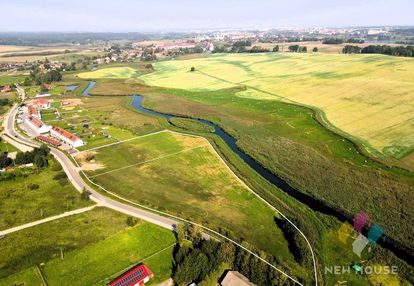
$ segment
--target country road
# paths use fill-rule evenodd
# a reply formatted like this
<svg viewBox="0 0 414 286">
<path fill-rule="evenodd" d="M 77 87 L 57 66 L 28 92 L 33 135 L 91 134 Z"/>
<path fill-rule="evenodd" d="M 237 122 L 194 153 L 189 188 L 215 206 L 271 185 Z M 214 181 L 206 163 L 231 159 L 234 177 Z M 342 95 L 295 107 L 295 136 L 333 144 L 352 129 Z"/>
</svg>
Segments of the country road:
<svg viewBox="0 0 414 286">
<path fill-rule="evenodd" d="M 136 217 L 165 228 L 173 230 L 178 223 L 177 221 L 145 210 L 139 209 L 104 196 L 90 187 L 79 174 L 79 168 L 75 166 L 73 162 L 61 151 L 50 146 L 50 152 L 61 165 L 74 187 L 79 191 L 88 191 L 90 194 L 90 199 L 99 205 L 104 206 L 125 214 Z M 18 106 L 16 103 L 6 115 L 3 123 L 4 125 L 3 135 L 9 137 L 5 140 L 17 148 L 22 148 L 22 145 L 27 148 L 40 147 L 39 143 L 29 138 L 22 135 L 15 130 L 15 118 L 18 111 Z M 25 93 L 22 87 L 17 88 L 23 102 L 25 99 Z"/>
<path fill-rule="evenodd" d="M 105 189 L 101 186 L 94 183 L 86 176 L 86 178 L 89 182 L 102 190 L 109 195 L 131 204 L 131 205 L 112 199 L 92 189 L 84 180 L 80 173 L 83 173 L 82 169 L 59 149 L 49 146 L 50 152 L 62 167 L 71 183 L 79 192 L 86 191 L 90 193 L 90 199 L 100 205 L 128 215 L 136 217 L 170 230 L 175 230 L 179 222 L 185 222 L 199 227 L 204 230 L 202 234 L 204 239 L 223 239 L 230 242 L 254 256 L 261 261 L 287 277 L 298 285 L 304 285 L 294 278 L 268 261 L 245 247 L 239 243 L 212 229 L 197 223 L 169 214 L 153 209 L 121 197 L 120 196 Z M 18 148 L 23 146 L 30 147 L 39 147 L 40 143 L 17 132 L 15 128 L 15 120 L 18 109 L 18 104 L 15 104 L 5 117 L 3 134 L 8 137 L 6 141 Z M 316 262 L 312 247 L 304 234 L 278 210 L 271 205 L 241 181 L 231 170 L 220 156 L 216 154 L 233 174 L 245 187 L 275 211 L 279 213 L 294 226 L 305 239 L 310 248 L 314 265 L 315 279 L 315 285 L 318 285 L 317 279 Z M 16 87 L 21 97 L 23 102 L 25 98 L 24 88 Z M 215 234 L 213 238 L 209 233 Z M 136 205 L 137 207 L 131 206 Z"/>
</svg>

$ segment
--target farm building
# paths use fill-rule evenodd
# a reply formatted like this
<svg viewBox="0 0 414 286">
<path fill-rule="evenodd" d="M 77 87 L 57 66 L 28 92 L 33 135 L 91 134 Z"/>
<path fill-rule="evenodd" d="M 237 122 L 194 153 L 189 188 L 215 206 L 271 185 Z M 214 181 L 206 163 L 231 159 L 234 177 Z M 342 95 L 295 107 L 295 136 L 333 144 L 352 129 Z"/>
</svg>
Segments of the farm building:
<svg viewBox="0 0 414 286">
<path fill-rule="evenodd" d="M 50 131 L 50 128 L 40 120 L 38 118 L 31 116 L 29 116 L 26 120 L 29 127 L 38 133 L 46 133 Z"/>
<path fill-rule="evenodd" d="M 34 106 L 40 109 L 46 109 L 50 108 L 50 102 L 47 100 L 42 98 L 40 99 L 35 99 L 33 102 L 33 106 Z"/>
<path fill-rule="evenodd" d="M 11 85 L 6 85 L 1 87 L 0 88 L 0 92 L 5 93 L 6 92 L 10 92 L 12 90 L 10 86 Z"/>
<path fill-rule="evenodd" d="M 83 146 L 84 144 L 83 140 L 69 132 L 61 128 L 57 127 L 52 127 L 52 129 L 50 129 L 50 134 L 54 137 L 66 143 L 72 147 L 76 148 L 77 147 Z"/>
<path fill-rule="evenodd" d="M 225 276 L 222 280 L 220 284 L 222 286 L 254 286 L 256 285 L 251 282 L 243 275 L 237 271 L 228 271 Z"/>
<path fill-rule="evenodd" d="M 153 274 L 151 270 L 144 264 L 141 264 L 129 270 L 114 280 L 109 283 L 108 286 L 141 286 L 148 282 L 154 275 Z"/>
<path fill-rule="evenodd" d="M 38 109 L 35 107 L 31 105 L 30 104 L 27 108 L 28 113 L 29 117 L 34 117 L 40 120 L 41 120 L 41 115 Z"/>
<path fill-rule="evenodd" d="M 52 145 L 58 147 L 62 145 L 59 141 L 53 139 L 42 135 L 40 135 L 36 137 L 37 139 L 41 141 Z"/>
</svg>

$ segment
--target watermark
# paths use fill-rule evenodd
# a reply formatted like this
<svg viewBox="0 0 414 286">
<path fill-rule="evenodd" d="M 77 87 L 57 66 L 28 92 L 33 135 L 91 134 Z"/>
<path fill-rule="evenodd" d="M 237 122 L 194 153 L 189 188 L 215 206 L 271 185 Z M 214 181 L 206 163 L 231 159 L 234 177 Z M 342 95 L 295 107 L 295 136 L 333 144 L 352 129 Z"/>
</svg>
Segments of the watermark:
<svg viewBox="0 0 414 286">
<path fill-rule="evenodd" d="M 361 257 L 363 250 L 368 246 L 368 252 L 371 252 L 371 247 L 375 246 L 380 238 L 385 240 L 384 232 L 382 227 L 375 223 L 374 225 L 370 220 L 368 214 L 361 210 L 354 218 L 353 223 L 354 230 L 356 230 L 359 234 L 352 244 L 353 252 L 359 257 Z M 367 237 L 361 233 L 367 228 L 368 232 Z"/>
<path fill-rule="evenodd" d="M 396 266 L 382 266 L 378 265 L 370 266 L 360 266 L 356 267 L 356 263 L 355 265 L 349 266 L 343 266 L 338 265 L 332 266 L 325 266 L 325 271 L 324 269 L 325 274 L 329 274 L 338 275 L 354 273 L 366 275 L 372 275 L 370 274 L 381 275 L 398 275 L 398 267 Z"/>
</svg>

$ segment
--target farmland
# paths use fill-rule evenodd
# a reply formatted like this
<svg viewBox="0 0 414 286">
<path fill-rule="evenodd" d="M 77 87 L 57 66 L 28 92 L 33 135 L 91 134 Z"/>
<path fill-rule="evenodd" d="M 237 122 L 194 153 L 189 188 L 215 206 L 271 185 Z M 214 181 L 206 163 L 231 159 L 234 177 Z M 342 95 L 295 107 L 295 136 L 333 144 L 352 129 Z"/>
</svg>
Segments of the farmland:
<svg viewBox="0 0 414 286">
<path fill-rule="evenodd" d="M 168 132 L 163 132 L 130 141 L 77 154 L 75 158 L 81 165 L 88 177 L 108 190 L 116 193 L 121 196 L 172 214 L 190 218 L 212 228 L 226 230 L 239 238 L 243 238 L 264 250 L 274 254 L 281 259 L 283 264 L 297 275 L 304 276 L 303 270 L 294 261 L 282 232 L 275 224 L 274 218 L 279 216 L 261 202 L 242 185 L 229 171 L 216 156 L 205 139 L 189 137 Z"/>
<path fill-rule="evenodd" d="M 6 174 L 1 175 L 0 186 L 0 230 L 6 229 L 51 216 L 75 209 L 91 205 L 91 202 L 82 200 L 80 195 L 69 182 L 66 176 L 61 169 L 57 162 L 49 160 L 51 166 L 43 170 L 38 170 L 30 168 L 25 169 L 21 169 L 14 171 L 15 176 L 6 179 Z"/>
<path fill-rule="evenodd" d="M 216 55 L 204 58 L 179 61 L 156 62 L 154 73 L 139 77 L 150 85 L 204 92 L 237 86 L 246 88 L 238 96 L 262 100 L 278 100 L 297 103 L 316 108 L 323 112 L 333 128 L 340 130 L 364 143 L 371 151 L 399 159 L 408 153 L 414 144 L 412 95 L 410 91 L 414 86 L 413 60 L 374 55 L 356 55 L 280 54 L 273 53 L 257 55 Z M 196 72 L 190 72 L 190 67 L 196 67 Z"/>
<path fill-rule="evenodd" d="M 78 75 L 80 78 L 87 79 L 96 79 L 105 78 L 124 79 L 133 78 L 137 76 L 136 72 L 133 68 L 129 67 L 113 67 L 111 68 L 105 68 L 90 72 L 85 72 Z"/>
<path fill-rule="evenodd" d="M 127 107 L 128 98 L 100 98 L 84 97 L 81 99 L 68 96 L 64 99 L 55 99 L 51 109 L 41 111 L 43 121 L 49 124 L 63 128 L 79 136 L 86 142 L 85 146 L 80 147 L 80 149 L 86 149 L 127 139 L 153 131 L 160 130 L 160 125 L 156 119 L 134 112 Z"/>
<path fill-rule="evenodd" d="M 9 285 L 10 281 L 17 282 L 34 283 L 33 285 L 41 285 L 35 283 L 39 275 L 36 265 L 44 263 L 41 268 L 48 285 L 62 285 L 63 281 L 67 281 L 71 285 L 103 285 L 132 264 L 136 264 L 144 261 L 151 267 L 155 274 L 155 281 L 159 282 L 168 278 L 171 264 L 171 246 L 175 241 L 174 235 L 169 231 L 147 223 L 140 222 L 134 227 L 127 227 L 125 221 L 127 217 L 103 208 L 97 208 L 89 212 L 51 222 L 11 234 L 1 240 L 2 255 L 0 259 L 0 285 Z M 64 260 L 61 259 L 61 248 L 64 254 Z M 19 241 L 19 248 L 16 247 L 16 241 Z M 100 271 L 96 271 L 99 267 Z"/>
</svg>

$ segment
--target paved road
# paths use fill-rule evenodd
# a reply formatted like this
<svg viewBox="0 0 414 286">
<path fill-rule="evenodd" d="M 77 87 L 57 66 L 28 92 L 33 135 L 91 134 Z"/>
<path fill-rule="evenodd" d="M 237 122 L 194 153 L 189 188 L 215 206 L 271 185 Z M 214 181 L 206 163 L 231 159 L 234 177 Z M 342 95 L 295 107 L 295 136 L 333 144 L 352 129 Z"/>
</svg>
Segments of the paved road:
<svg viewBox="0 0 414 286">
<path fill-rule="evenodd" d="M 90 194 L 90 198 L 98 204 L 107 207 L 125 214 L 139 218 L 168 229 L 174 229 L 178 222 L 172 219 L 122 203 L 107 197 L 89 187 L 82 178 L 79 173 L 79 168 L 75 166 L 73 162 L 61 151 L 52 147 L 50 152 L 62 166 L 70 181 L 78 191 L 87 190 Z M 37 147 L 41 145 L 33 140 L 22 135 L 15 130 L 15 118 L 18 111 L 18 106 L 17 104 L 12 107 L 10 111 L 6 116 L 4 122 L 4 135 L 9 137 L 7 141 L 19 148 L 22 144 L 31 147 Z M 25 98 L 25 93 L 23 89 L 18 86 L 18 91 L 23 101 Z"/>
</svg>

